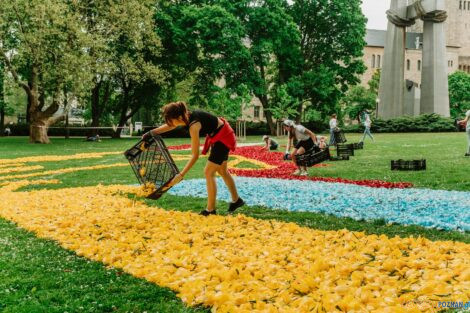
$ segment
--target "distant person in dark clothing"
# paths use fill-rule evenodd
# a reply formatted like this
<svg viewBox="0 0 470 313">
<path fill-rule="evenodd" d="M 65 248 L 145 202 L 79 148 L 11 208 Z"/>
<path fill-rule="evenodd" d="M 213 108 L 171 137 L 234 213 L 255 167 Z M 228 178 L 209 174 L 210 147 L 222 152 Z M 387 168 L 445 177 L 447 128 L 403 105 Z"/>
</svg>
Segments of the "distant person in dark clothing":
<svg viewBox="0 0 470 313">
<path fill-rule="evenodd" d="M 264 136 L 263 137 L 263 141 L 265 142 L 265 146 L 264 149 L 268 151 L 270 150 L 273 151 L 278 149 L 278 143 L 273 139 L 266 135 Z"/>
</svg>

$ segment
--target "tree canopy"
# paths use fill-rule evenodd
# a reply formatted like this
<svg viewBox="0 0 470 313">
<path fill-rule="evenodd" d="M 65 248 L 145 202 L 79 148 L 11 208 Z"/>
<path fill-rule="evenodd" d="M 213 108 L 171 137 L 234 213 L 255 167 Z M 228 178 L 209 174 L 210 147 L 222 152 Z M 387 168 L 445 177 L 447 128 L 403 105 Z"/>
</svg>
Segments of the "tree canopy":
<svg viewBox="0 0 470 313">
<path fill-rule="evenodd" d="M 107 121 L 122 126 L 139 111 L 156 112 L 162 104 L 179 98 L 178 90 L 184 85 L 184 93 L 191 105 L 207 109 L 231 119 L 239 118 L 243 108 L 249 105 L 253 96 L 262 104 L 271 133 L 275 132 L 275 120 L 287 117 L 300 119 L 304 110 L 325 116 L 339 108 L 339 101 L 351 85 L 357 84 L 364 67 L 361 58 L 364 45 L 365 19 L 361 12 L 359 0 L 236 0 L 112 0 L 12 0 L 1 4 L 0 11 L 0 59 L 4 62 L 6 70 L 18 86 L 22 88 L 27 96 L 27 119 L 31 127 L 30 142 L 48 142 L 47 128 L 63 118 L 71 99 L 85 108 L 94 128 Z"/>
<path fill-rule="evenodd" d="M 457 71 L 449 76 L 449 93 L 450 103 L 451 117 L 457 119 L 461 118 L 466 111 L 470 109 L 470 75 L 462 71 Z"/>
</svg>

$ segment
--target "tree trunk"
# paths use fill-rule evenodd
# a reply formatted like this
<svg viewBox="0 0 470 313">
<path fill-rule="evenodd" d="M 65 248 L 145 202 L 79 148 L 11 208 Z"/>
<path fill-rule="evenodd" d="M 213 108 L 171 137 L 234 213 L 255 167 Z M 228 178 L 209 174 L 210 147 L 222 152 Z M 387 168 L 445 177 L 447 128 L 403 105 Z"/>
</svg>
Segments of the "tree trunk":
<svg viewBox="0 0 470 313">
<path fill-rule="evenodd" d="M 70 138 L 69 121 L 68 111 L 67 114 L 65 117 L 65 139 L 69 139 Z"/>
<path fill-rule="evenodd" d="M 258 94 L 260 95 L 256 95 L 260 101 L 263 107 L 263 109 L 270 132 L 271 135 L 274 136 L 276 135 L 276 127 L 273 122 L 272 113 L 269 109 L 269 103 L 268 99 L 267 94 L 262 94 L 264 95 Z M 260 75 L 263 80 L 263 81 L 266 85 L 265 73 L 265 70 L 263 65 L 259 65 L 260 71 Z"/>
<path fill-rule="evenodd" d="M 4 136 L 4 129 L 5 113 L 5 109 L 6 103 L 5 105 L 4 88 L 4 65 L 1 59 L 0 60 L 0 137 Z"/>
<path fill-rule="evenodd" d="M 120 117 L 117 129 L 116 130 L 113 134 L 112 138 L 118 139 L 121 138 L 121 132 L 122 128 L 125 124 L 127 121 L 127 106 L 124 106 L 121 111 Z"/>
<path fill-rule="evenodd" d="M 260 101 L 263 107 L 263 111 L 268 125 L 269 129 L 271 135 L 274 136 L 276 135 L 276 125 L 275 125 L 273 120 L 272 113 L 269 109 L 269 104 L 267 95 L 256 95 L 256 96 Z"/>
<path fill-rule="evenodd" d="M 99 127 L 101 114 L 100 103 L 100 96 L 101 82 L 98 82 L 92 90 L 91 103 L 91 110 L 92 120 L 91 127 Z M 93 128 L 91 131 L 90 136 L 94 136 L 99 135 L 99 133 L 98 129 Z"/>
<path fill-rule="evenodd" d="M 48 138 L 47 132 L 48 128 L 47 121 L 41 119 L 37 120 L 33 118 L 31 118 L 30 127 L 30 143 L 39 143 L 46 144 L 50 143 L 49 136 Z"/>
<path fill-rule="evenodd" d="M 4 130 L 5 114 L 5 110 L 4 106 L 0 104 L 0 137 L 4 136 Z M 1 95 L 1 91 L 0 93 Z"/>
<path fill-rule="evenodd" d="M 69 139 L 70 135 L 69 126 L 69 117 L 68 98 L 67 89 L 64 85 L 63 96 L 64 94 L 64 102 L 63 107 L 64 105 L 65 121 L 65 139 Z"/>
<path fill-rule="evenodd" d="M 104 82 L 104 94 L 101 96 L 102 89 L 103 85 L 103 80 L 96 83 L 94 88 L 92 89 L 91 102 L 92 116 L 92 120 L 91 127 L 96 127 L 96 128 L 100 126 L 100 122 L 101 116 L 108 101 L 111 93 L 111 86 L 109 81 Z M 92 129 L 89 136 L 95 136 L 99 134 L 99 129 Z"/>
</svg>

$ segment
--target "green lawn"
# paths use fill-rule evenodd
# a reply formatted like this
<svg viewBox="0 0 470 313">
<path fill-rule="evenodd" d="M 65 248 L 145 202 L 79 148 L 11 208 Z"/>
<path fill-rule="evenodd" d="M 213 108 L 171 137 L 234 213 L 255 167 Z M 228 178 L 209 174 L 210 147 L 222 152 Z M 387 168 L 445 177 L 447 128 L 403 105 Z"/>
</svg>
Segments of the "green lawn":
<svg viewBox="0 0 470 313">
<path fill-rule="evenodd" d="M 61 248 L 53 242 L 36 238 L 7 221 L 0 219 L 0 312 L 194 312 L 207 311 L 203 309 L 186 308 L 172 292 L 123 273 L 115 269 L 108 269 L 99 263 L 89 261 Z M 375 143 L 366 140 L 365 150 L 356 151 L 356 156 L 349 161 L 334 162 L 328 167 L 310 169 L 310 175 L 354 179 L 374 179 L 411 182 L 419 187 L 470 191 L 469 167 L 470 158 L 463 158 L 467 140 L 462 133 L 432 134 L 377 134 Z M 426 229 L 416 226 L 387 225 L 383 220 L 371 221 L 359 221 L 316 213 L 296 213 L 269 209 L 262 207 L 247 207 L 242 210 L 243 214 L 262 219 L 273 219 L 297 223 L 306 227 L 327 230 L 347 229 L 361 231 L 371 234 L 384 234 L 388 236 L 423 236 L 433 240 L 452 240 L 470 243 L 470 233 L 450 232 Z M 106 139 L 99 143 L 85 142 L 81 139 L 52 138 L 52 145 L 33 145 L 28 143 L 26 138 L 0 138 L 0 159 L 39 155 L 73 154 L 87 152 L 123 151 L 136 142 L 137 138 L 116 140 Z M 136 179 L 129 166 L 109 169 L 77 172 L 47 177 L 60 179 L 61 184 L 27 188 L 59 188 L 103 184 L 136 184 Z M 145 201 L 150 205 L 166 209 L 199 211 L 205 207 L 205 199 L 166 195 L 157 201 Z M 57 162 L 30 163 L 44 166 L 46 170 L 73 167 L 127 162 L 121 154 L 95 159 L 87 159 Z M 427 158 L 428 170 L 421 172 L 391 172 L 390 160 L 401 158 L 408 159 Z M 201 159 L 188 174 L 186 179 L 203 177 L 205 159 Z M 168 139 L 167 145 L 189 143 L 188 139 Z M 347 134 L 349 142 L 358 142 L 359 134 Z M 227 203 L 218 202 L 219 212 L 224 213 Z M 261 137 L 248 137 L 247 142 L 261 141 Z M 182 167 L 186 161 L 179 161 L 177 166 Z M 184 150 L 176 154 L 188 154 Z M 239 165 L 245 167 L 251 165 L 243 163 Z M 286 140 L 280 139 L 282 145 Z"/>
</svg>

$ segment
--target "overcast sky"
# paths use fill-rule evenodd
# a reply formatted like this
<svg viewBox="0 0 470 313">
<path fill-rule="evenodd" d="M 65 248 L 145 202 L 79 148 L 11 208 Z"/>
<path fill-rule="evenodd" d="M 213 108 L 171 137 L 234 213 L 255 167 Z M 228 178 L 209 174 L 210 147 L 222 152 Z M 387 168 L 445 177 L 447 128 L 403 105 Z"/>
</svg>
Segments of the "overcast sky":
<svg viewBox="0 0 470 313">
<path fill-rule="evenodd" d="M 390 6 L 390 0 L 363 0 L 362 8 L 364 15 L 368 18 L 367 29 L 381 29 L 386 30 L 387 26 L 387 19 L 385 14 L 386 10 L 388 10 Z"/>
</svg>

